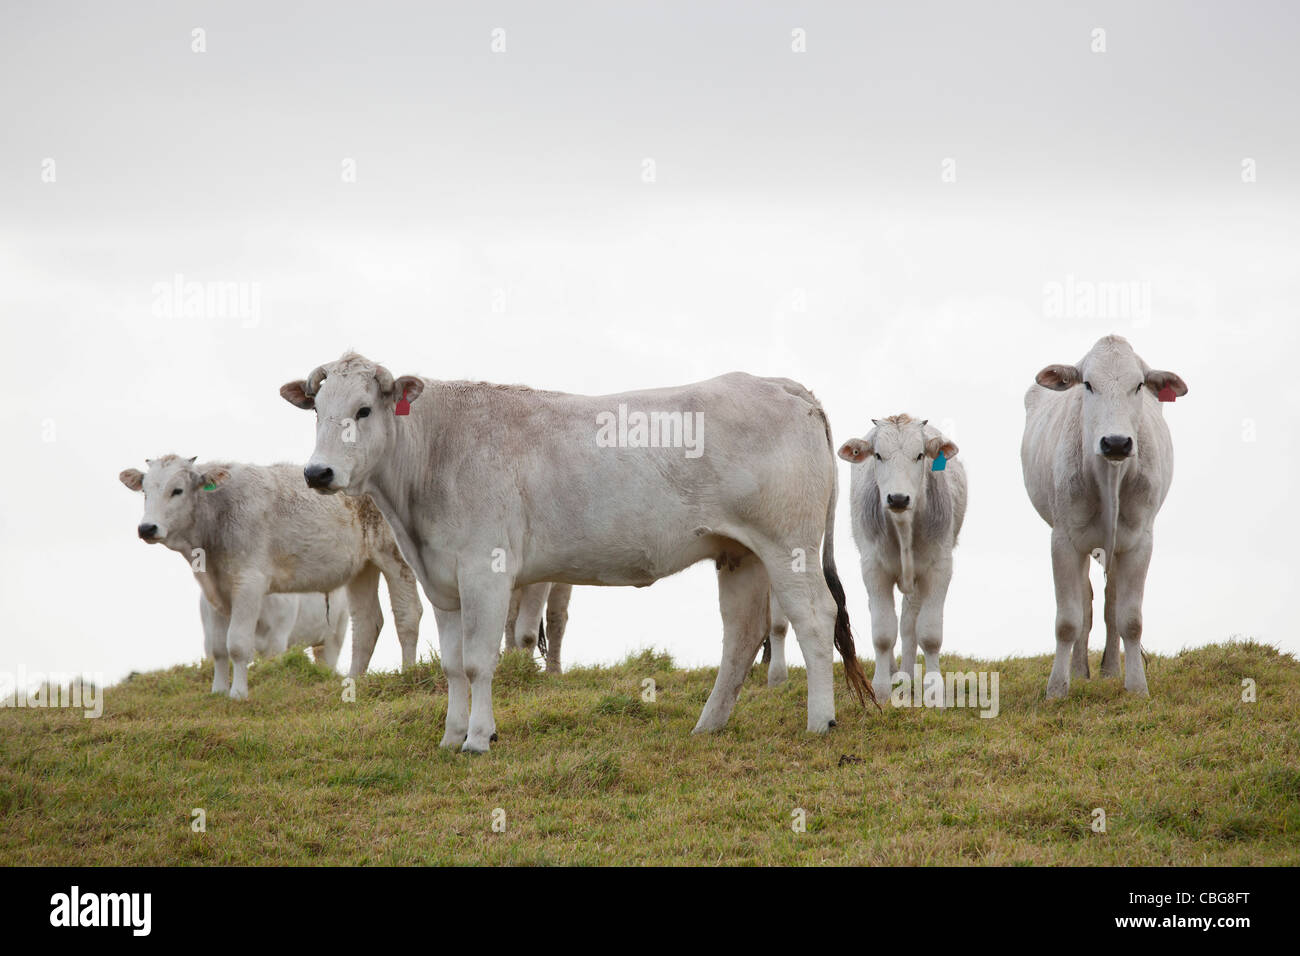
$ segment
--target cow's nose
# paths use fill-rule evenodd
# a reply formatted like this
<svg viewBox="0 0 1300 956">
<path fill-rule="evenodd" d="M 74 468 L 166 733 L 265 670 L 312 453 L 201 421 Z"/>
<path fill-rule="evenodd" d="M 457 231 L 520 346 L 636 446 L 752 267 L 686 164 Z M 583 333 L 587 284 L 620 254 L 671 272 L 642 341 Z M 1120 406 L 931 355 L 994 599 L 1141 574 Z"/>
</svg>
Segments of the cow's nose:
<svg viewBox="0 0 1300 956">
<path fill-rule="evenodd" d="M 1101 437 L 1100 444 L 1100 450 L 1102 455 L 1109 459 L 1116 460 L 1127 458 L 1132 454 L 1133 440 L 1130 436 L 1112 435 Z"/>
<path fill-rule="evenodd" d="M 329 488 L 333 480 L 333 473 L 332 468 L 318 465 L 308 465 L 304 470 L 304 475 L 307 485 L 312 488 Z"/>
<path fill-rule="evenodd" d="M 157 529 L 156 524 L 150 523 L 142 523 L 138 525 L 138 535 L 141 539 L 148 540 L 156 537 Z"/>
<path fill-rule="evenodd" d="M 889 494 L 886 499 L 889 507 L 895 510 L 903 510 L 907 508 L 910 502 L 910 496 L 901 494 Z"/>
</svg>

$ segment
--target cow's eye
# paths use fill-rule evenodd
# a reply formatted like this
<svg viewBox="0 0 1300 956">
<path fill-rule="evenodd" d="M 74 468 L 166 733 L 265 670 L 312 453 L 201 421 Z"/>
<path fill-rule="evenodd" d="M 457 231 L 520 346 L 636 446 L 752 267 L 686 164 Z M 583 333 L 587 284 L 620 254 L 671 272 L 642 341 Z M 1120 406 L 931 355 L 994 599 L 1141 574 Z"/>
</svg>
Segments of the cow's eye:
<svg viewBox="0 0 1300 956">
<path fill-rule="evenodd" d="M 179 488 L 175 488 L 172 492 L 172 497 L 177 496 L 183 494 L 183 489 Z"/>
<path fill-rule="evenodd" d="M 364 418 L 369 416 L 371 412 L 371 408 L 368 406 L 363 406 L 357 411 L 356 418 L 359 419 Z"/>
<path fill-rule="evenodd" d="M 1136 386 L 1134 394 L 1136 394 L 1140 393 L 1144 383 L 1140 383 Z"/>
<path fill-rule="evenodd" d="M 875 458 L 880 461 L 884 461 L 882 457 L 879 453 L 875 453 Z"/>
<path fill-rule="evenodd" d="M 1092 387 L 1089 382 L 1086 381 L 1083 383 L 1086 390 L 1090 393 L 1093 391 Z"/>
</svg>

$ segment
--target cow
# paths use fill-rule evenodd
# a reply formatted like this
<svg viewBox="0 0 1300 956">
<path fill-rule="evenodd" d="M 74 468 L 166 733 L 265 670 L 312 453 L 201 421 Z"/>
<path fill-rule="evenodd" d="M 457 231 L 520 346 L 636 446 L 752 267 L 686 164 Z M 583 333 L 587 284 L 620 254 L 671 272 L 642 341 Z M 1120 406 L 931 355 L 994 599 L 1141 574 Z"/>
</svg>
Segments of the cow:
<svg viewBox="0 0 1300 956">
<path fill-rule="evenodd" d="M 346 632 L 349 609 L 346 589 L 341 587 L 328 594 L 266 594 L 255 630 L 255 651 L 258 656 L 277 656 L 291 647 L 310 647 L 315 660 L 333 669 L 336 665 Z M 201 590 L 199 600 L 200 619 L 203 627 L 205 657 L 216 660 L 215 648 L 228 648 L 227 637 L 230 620 L 216 609 Z"/>
<path fill-rule="evenodd" d="M 568 618 L 568 611 L 572 590 L 572 585 L 543 582 L 516 589 L 511 596 L 505 631 L 506 649 L 525 649 L 530 655 L 535 648 L 545 656 L 547 673 L 561 674 L 560 652 Z"/>
<path fill-rule="evenodd" d="M 1035 509 L 1052 530 L 1051 551 L 1056 597 L 1056 654 L 1046 690 L 1048 699 L 1066 696 L 1071 677 L 1089 677 L 1087 641 L 1092 621 L 1092 591 L 1088 573 L 1088 558 L 1097 550 L 1106 575 L 1104 615 L 1107 635 L 1101 666 L 1102 677 L 1119 676 L 1119 640 L 1124 642 L 1125 691 L 1144 697 L 1148 692 L 1141 650 L 1143 592 L 1152 551 L 1154 520 L 1170 488 L 1173 472 L 1173 446 L 1161 403 L 1187 394 L 1187 386 L 1177 373 L 1149 368 L 1123 337 L 1112 335 L 1100 339 L 1077 365 L 1050 365 L 1042 369 L 1025 395 L 1026 418 L 1021 455 L 1025 486 Z"/>
<path fill-rule="evenodd" d="M 491 688 L 512 589 L 540 582 L 610 586 L 645 586 L 707 558 L 716 561 L 723 626 L 723 660 L 694 732 L 716 732 L 725 725 L 766 630 L 770 588 L 795 627 L 808 671 L 807 729 L 823 733 L 835 724 L 832 647 L 840 649 L 850 692 L 863 702 L 871 690 L 854 652 L 845 600 L 832 555 L 836 473 L 828 421 L 814 395 L 794 381 L 732 373 L 691 385 L 594 397 L 475 382 L 436 380 L 392 373 L 361 355 L 349 353 L 280 388 L 287 402 L 316 412 L 316 446 L 302 474 L 308 486 L 326 494 L 370 495 L 383 513 L 435 610 L 449 699 L 442 746 L 486 754 L 496 731 Z"/>
<path fill-rule="evenodd" d="M 942 643 L 944 605 L 953 570 L 952 556 L 964 519 L 967 501 L 967 477 L 956 444 L 924 420 L 917 421 L 905 413 L 871 421 L 874 427 L 863 437 L 847 440 L 839 449 L 840 457 L 851 463 L 850 501 L 853 535 L 860 554 L 862 576 L 868 595 L 876 663 L 872 686 L 878 698 L 890 695 L 893 677 L 894 646 L 900 629 L 895 610 L 895 586 L 902 594 L 902 670 L 911 685 L 915 682 L 918 643 L 925 657 L 925 703 L 943 707 L 945 702 L 939 656 Z"/>
<path fill-rule="evenodd" d="M 195 463 L 195 459 L 169 455 L 147 461 L 147 474 L 131 467 L 118 475 L 125 487 L 144 494 L 144 513 L 136 532 L 145 543 L 161 544 L 187 558 L 201 590 L 220 617 L 229 618 L 226 642 L 213 641 L 214 670 L 212 693 L 227 693 L 236 700 L 248 699 L 247 668 L 256 648 L 256 629 L 268 593 L 330 592 L 346 585 L 352 620 L 353 655 L 350 676 L 360 676 L 368 666 L 383 619 L 378 597 L 378 576 L 386 578 L 405 668 L 414 664 L 421 608 L 416 581 L 376 506 L 366 498 L 328 500 L 303 488 L 299 466 L 284 464 L 263 466 L 225 462 Z"/>
</svg>

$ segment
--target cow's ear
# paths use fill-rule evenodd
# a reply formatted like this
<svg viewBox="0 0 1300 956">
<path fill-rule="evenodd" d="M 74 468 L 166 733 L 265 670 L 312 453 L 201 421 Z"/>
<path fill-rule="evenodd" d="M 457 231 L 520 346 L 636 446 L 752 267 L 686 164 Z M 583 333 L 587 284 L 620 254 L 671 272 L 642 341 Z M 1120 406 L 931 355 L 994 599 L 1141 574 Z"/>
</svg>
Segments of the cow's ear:
<svg viewBox="0 0 1300 956">
<path fill-rule="evenodd" d="M 395 402 L 403 398 L 409 403 L 413 402 L 421 395 L 425 385 L 424 380 L 417 376 L 404 375 L 394 380 L 392 397 Z"/>
<path fill-rule="evenodd" d="M 287 383 L 280 388 L 280 394 L 285 400 L 299 408 L 309 410 L 314 408 L 314 398 L 306 393 L 306 380 L 298 380 Z"/>
<path fill-rule="evenodd" d="M 1181 397 L 1187 394 L 1188 387 L 1181 377 L 1175 373 L 1163 370 L 1149 370 L 1145 377 L 1145 383 L 1153 392 L 1159 393 L 1166 388 L 1171 388 L 1177 397 Z"/>
<path fill-rule="evenodd" d="M 951 460 L 957 455 L 959 450 L 957 445 L 949 439 L 942 435 L 938 435 L 927 440 L 925 447 L 926 456 L 935 460 L 941 452 L 947 460 Z"/>
<path fill-rule="evenodd" d="M 1081 374 L 1076 366 L 1054 364 L 1046 367 L 1039 372 L 1035 378 L 1038 385 L 1058 391 L 1066 390 L 1078 384 L 1081 380 Z"/>
<path fill-rule="evenodd" d="M 213 490 L 228 481 L 231 476 L 229 470 L 223 467 L 216 466 L 203 473 L 199 478 L 199 483 L 203 490 Z"/>
<path fill-rule="evenodd" d="M 872 453 L 872 445 L 865 439 L 855 438 L 847 441 L 839 448 L 838 453 L 839 457 L 852 463 L 858 463 L 868 458 Z"/>
<path fill-rule="evenodd" d="M 137 492 L 142 491 L 143 480 L 144 476 L 142 472 L 134 468 L 130 468 L 120 472 L 119 476 L 119 480 L 129 489 Z"/>
</svg>

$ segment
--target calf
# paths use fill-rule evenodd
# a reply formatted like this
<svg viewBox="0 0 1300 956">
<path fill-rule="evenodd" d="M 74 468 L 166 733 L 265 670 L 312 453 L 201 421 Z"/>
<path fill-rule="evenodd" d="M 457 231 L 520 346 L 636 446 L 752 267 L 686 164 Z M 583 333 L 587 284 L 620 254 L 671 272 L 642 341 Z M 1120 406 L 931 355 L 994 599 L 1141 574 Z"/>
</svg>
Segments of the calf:
<svg viewBox="0 0 1300 956">
<path fill-rule="evenodd" d="M 1049 699 L 1066 695 L 1071 676 L 1088 677 L 1087 641 L 1092 621 L 1092 593 L 1087 560 L 1098 549 L 1106 575 L 1104 612 L 1107 636 L 1101 666 L 1102 677 L 1119 676 L 1119 640 L 1124 640 L 1125 690 L 1145 697 L 1148 691 L 1141 651 L 1143 593 L 1153 546 L 1153 524 L 1173 480 L 1173 446 L 1161 403 L 1187 394 L 1187 384 L 1174 372 L 1151 369 L 1122 337 L 1113 335 L 1101 338 L 1077 365 L 1050 365 L 1041 370 L 1025 396 L 1026 419 L 1021 455 L 1025 486 L 1036 511 L 1052 529 L 1051 550 L 1056 597 L 1056 656 L 1046 689 Z"/>
<path fill-rule="evenodd" d="M 285 464 L 266 466 L 229 463 L 195 464 L 195 460 L 169 455 L 148 462 L 148 473 L 128 468 L 118 476 L 126 487 L 144 494 L 144 513 L 137 530 L 142 541 L 162 544 L 187 558 L 202 591 L 219 616 L 230 619 L 225 642 L 213 641 L 214 671 L 213 691 L 243 700 L 248 696 L 247 669 L 256 648 L 258 623 L 268 593 L 329 592 L 346 585 L 352 617 L 352 677 L 365 673 L 383 622 L 377 592 L 380 573 L 387 582 L 405 667 L 414 664 L 421 608 L 415 577 L 404 561 L 382 516 L 370 499 L 326 499 L 303 488 L 298 467 Z"/>
<path fill-rule="evenodd" d="M 958 446 L 924 421 L 902 414 L 872 422 L 875 427 L 863 438 L 849 440 L 839 449 L 839 456 L 852 463 L 850 498 L 853 533 L 860 553 L 863 578 L 868 594 L 876 662 L 873 685 L 877 699 L 890 695 L 894 649 L 899 628 L 894 595 L 895 585 L 902 594 L 902 672 L 915 682 L 917 643 L 925 654 L 926 700 L 943 706 L 944 692 L 938 659 L 943 637 L 943 609 L 952 573 L 952 552 L 962 525 L 967 501 L 967 482 L 963 464 L 954 460 Z"/>
</svg>

